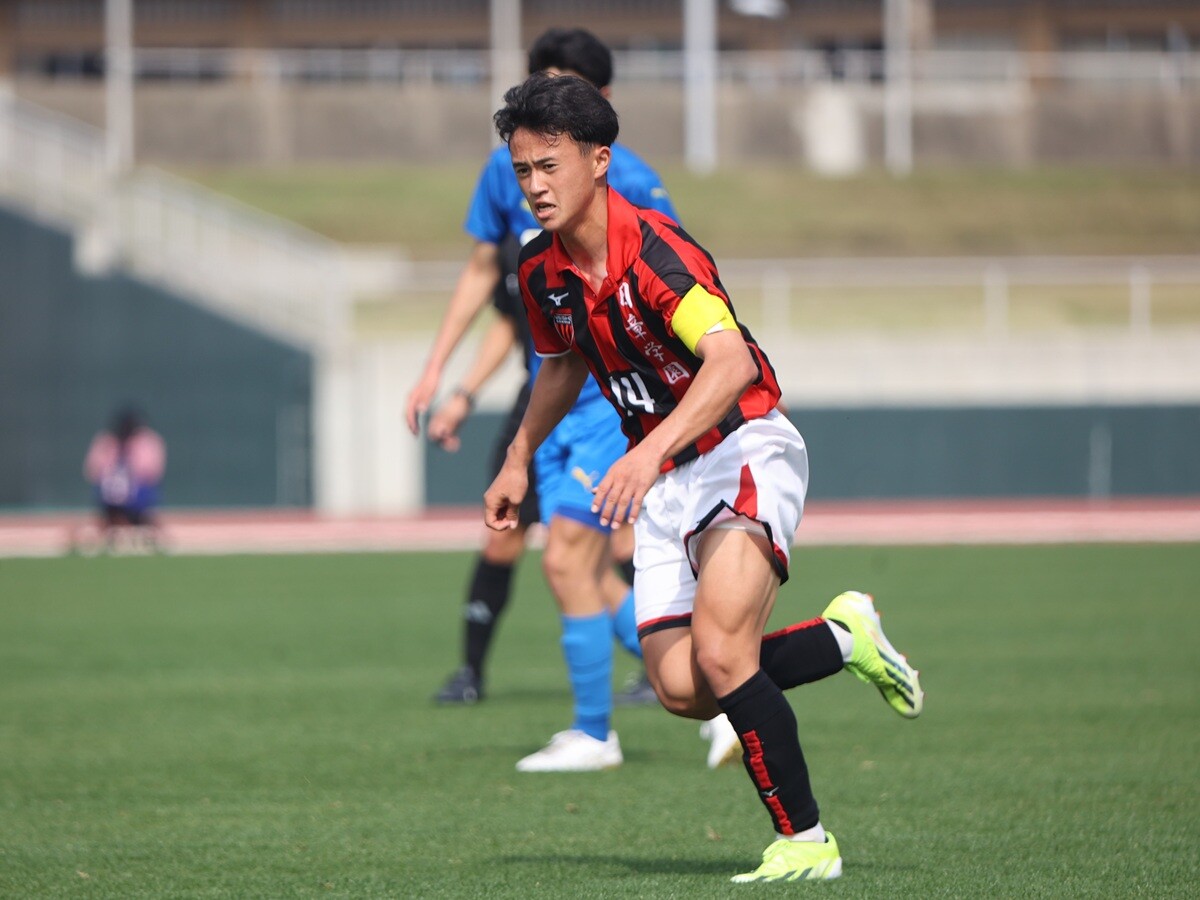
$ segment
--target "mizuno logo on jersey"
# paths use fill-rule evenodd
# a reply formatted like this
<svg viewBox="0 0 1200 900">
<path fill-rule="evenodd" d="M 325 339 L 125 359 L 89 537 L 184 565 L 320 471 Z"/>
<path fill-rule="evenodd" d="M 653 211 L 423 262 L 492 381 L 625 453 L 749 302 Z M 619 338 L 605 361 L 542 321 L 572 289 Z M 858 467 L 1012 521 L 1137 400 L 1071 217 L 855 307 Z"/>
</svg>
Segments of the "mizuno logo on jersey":
<svg viewBox="0 0 1200 900">
<path fill-rule="evenodd" d="M 563 301 L 568 298 L 569 294 L 568 292 L 562 292 L 561 294 L 549 293 L 548 295 L 548 299 L 555 304 L 556 307 L 560 307 Z"/>
</svg>

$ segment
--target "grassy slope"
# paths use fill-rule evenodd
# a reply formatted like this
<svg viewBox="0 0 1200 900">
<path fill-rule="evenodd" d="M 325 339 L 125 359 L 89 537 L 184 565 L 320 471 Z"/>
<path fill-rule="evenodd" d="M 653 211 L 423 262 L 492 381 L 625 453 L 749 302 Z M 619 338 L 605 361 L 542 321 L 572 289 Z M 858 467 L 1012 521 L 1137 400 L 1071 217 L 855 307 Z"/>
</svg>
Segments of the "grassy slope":
<svg viewBox="0 0 1200 900">
<path fill-rule="evenodd" d="M 551 609 L 534 559 L 527 561 L 493 661 L 492 698 L 473 710 L 433 709 L 427 699 L 453 662 L 466 555 L 437 554 L 223 559 L 74 559 L 0 564 L 0 895 L 52 897 L 733 897 L 725 877 L 753 863 L 765 842 L 766 819 L 740 770 L 705 771 L 694 726 L 653 709 L 620 710 L 616 721 L 628 758 L 622 770 L 590 776 L 517 777 L 512 763 L 566 724 L 568 702 Z M 800 550 L 775 622 L 807 617 L 850 579 L 878 593 L 891 636 L 923 669 L 929 694 L 926 716 L 911 724 L 892 715 L 869 688 L 844 675 L 792 694 L 825 822 L 842 841 L 847 874 L 821 892 L 830 896 L 1189 896 L 1199 878 L 1200 798 L 1196 777 L 1199 663 L 1189 649 L 1200 639 L 1193 589 L 1200 553 L 1196 546 Z"/>
<path fill-rule="evenodd" d="M 678 168 L 662 170 L 685 225 L 719 258 L 874 255 L 1193 253 L 1200 249 L 1200 173 L 1184 171 L 1049 169 L 1024 172 L 960 170 L 923 171 L 902 182 L 876 172 L 845 180 L 824 180 L 794 169 L 748 168 L 699 179 Z M 355 168 L 235 169 L 185 170 L 184 175 L 342 241 L 401 244 L 417 258 L 461 258 L 468 243 L 460 228 L 477 172 L 470 166 L 418 167 L 392 166 Z"/>
</svg>

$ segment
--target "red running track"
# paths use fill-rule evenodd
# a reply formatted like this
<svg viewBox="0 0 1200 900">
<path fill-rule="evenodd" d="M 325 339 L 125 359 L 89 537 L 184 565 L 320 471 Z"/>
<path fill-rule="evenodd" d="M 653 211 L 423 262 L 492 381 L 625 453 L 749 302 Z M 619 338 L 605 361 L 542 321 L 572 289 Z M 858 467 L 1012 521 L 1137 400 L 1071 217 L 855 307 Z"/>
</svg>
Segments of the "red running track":
<svg viewBox="0 0 1200 900">
<path fill-rule="evenodd" d="M 1097 542 L 1200 542 L 1200 497 L 1154 499 L 1073 500 L 871 501 L 809 503 L 795 546 L 862 545 L 1035 544 Z M 478 546 L 484 530 L 478 509 L 439 509 L 414 517 L 327 517 L 305 512 L 253 511 L 166 511 L 163 515 L 166 553 L 177 554 L 368 552 L 471 549 Z M 0 557 L 58 556 L 70 553 L 77 538 L 85 550 L 96 545 L 96 537 L 87 513 L 0 516 Z"/>
</svg>

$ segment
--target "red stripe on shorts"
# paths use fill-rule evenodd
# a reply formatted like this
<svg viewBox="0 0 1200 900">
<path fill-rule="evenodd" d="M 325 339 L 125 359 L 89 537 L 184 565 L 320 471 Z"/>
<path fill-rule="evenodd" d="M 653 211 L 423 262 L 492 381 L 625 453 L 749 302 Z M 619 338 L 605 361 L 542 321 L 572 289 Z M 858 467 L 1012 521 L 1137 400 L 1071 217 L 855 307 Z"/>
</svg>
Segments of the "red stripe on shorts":
<svg viewBox="0 0 1200 900">
<path fill-rule="evenodd" d="M 745 464 L 741 469 L 739 493 L 735 501 L 734 510 L 752 519 L 757 519 L 757 489 L 749 465 Z"/>
</svg>

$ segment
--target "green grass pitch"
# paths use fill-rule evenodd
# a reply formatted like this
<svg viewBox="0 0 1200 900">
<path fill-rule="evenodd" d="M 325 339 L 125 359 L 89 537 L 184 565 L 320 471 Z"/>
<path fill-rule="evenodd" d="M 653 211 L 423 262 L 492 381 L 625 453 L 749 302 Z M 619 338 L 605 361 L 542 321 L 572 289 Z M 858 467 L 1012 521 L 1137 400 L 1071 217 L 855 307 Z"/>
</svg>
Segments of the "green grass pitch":
<svg viewBox="0 0 1200 900">
<path fill-rule="evenodd" d="M 0 561 L 0 897 L 284 897 L 693 898 L 812 892 L 831 897 L 1185 897 L 1200 885 L 1200 545 L 798 550 L 774 623 L 810 617 L 844 586 L 875 591 L 892 640 L 921 667 L 928 695 L 925 716 L 910 723 L 894 715 L 870 688 L 845 675 L 790 693 L 826 825 L 841 841 L 846 874 L 826 885 L 732 886 L 727 877 L 755 864 L 770 835 L 767 819 L 740 768 L 708 772 L 696 727 L 656 709 L 619 710 L 615 720 L 628 758 L 621 770 L 587 775 L 517 775 L 513 763 L 568 723 L 569 699 L 556 637 L 556 620 L 535 559 L 526 560 L 492 662 L 489 699 L 474 709 L 435 709 L 428 699 L 456 660 L 461 593 L 471 557 L 460 554 Z"/>
</svg>

